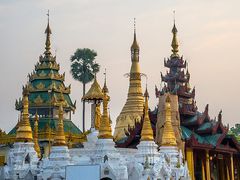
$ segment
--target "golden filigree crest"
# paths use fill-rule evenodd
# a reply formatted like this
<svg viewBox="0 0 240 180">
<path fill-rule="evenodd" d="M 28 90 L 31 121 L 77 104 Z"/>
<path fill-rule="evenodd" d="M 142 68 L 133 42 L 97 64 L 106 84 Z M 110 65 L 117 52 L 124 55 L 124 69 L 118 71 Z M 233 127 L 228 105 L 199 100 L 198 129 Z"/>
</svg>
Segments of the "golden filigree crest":
<svg viewBox="0 0 240 180">
<path fill-rule="evenodd" d="M 34 98 L 34 103 L 37 105 L 42 104 L 44 101 L 39 94 L 35 100 Z"/>
</svg>

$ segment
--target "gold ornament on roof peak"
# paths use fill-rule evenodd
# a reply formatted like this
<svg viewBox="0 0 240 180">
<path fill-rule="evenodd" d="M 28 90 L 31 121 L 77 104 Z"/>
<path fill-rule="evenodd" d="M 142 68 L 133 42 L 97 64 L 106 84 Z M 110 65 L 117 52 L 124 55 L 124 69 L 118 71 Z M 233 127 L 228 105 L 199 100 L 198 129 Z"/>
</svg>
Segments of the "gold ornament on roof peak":
<svg viewBox="0 0 240 180">
<path fill-rule="evenodd" d="M 173 36 L 171 45 L 172 47 L 172 53 L 171 57 L 179 57 L 178 53 L 179 51 L 178 46 L 179 48 L 179 44 L 177 38 L 177 31 L 178 33 L 175 23 L 175 10 L 174 12 L 174 24 L 172 30 L 172 32 Z"/>
<path fill-rule="evenodd" d="M 144 113 L 145 111 L 144 117 L 142 129 L 141 134 L 141 141 L 152 141 L 154 140 L 152 127 L 151 124 L 148 111 L 149 111 L 148 102 L 149 95 L 146 87 L 146 90 L 144 94 L 145 98 L 145 102 Z"/>
<path fill-rule="evenodd" d="M 139 46 L 137 42 L 136 35 L 136 20 L 134 17 L 134 38 L 131 48 L 131 50 L 139 50 Z"/>
<path fill-rule="evenodd" d="M 47 27 L 45 31 L 46 37 L 45 48 L 45 52 L 44 53 L 46 57 L 47 55 L 47 57 L 51 55 L 50 49 L 51 49 L 50 45 L 51 47 L 50 36 L 52 33 L 49 23 L 49 9 L 47 15 L 48 17 L 48 22 Z"/>
<path fill-rule="evenodd" d="M 102 92 L 106 94 L 109 92 L 106 84 L 106 69 L 105 67 L 104 77 L 105 75 L 104 84 L 104 85 L 102 89 Z"/>
<path fill-rule="evenodd" d="M 171 101 L 169 95 L 167 95 L 165 105 L 165 110 L 166 116 L 165 123 L 163 129 L 163 133 L 161 145 L 164 146 L 177 146 L 176 140 L 175 133 L 173 129 L 171 117 Z"/>
<path fill-rule="evenodd" d="M 103 93 L 101 88 L 97 80 L 96 75 L 95 76 L 94 81 L 87 93 L 83 96 L 82 100 L 102 100 L 103 98 Z"/>
</svg>

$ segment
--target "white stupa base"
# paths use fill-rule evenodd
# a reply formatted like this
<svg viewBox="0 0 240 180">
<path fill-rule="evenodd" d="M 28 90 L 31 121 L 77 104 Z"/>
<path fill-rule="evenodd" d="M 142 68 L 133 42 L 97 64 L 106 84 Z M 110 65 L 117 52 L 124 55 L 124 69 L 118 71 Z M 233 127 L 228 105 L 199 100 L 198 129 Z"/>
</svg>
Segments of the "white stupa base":
<svg viewBox="0 0 240 180">
<path fill-rule="evenodd" d="M 141 141 L 139 145 L 137 147 L 138 149 L 135 155 L 135 160 L 139 163 L 144 164 L 146 160 L 146 157 L 148 157 L 148 161 L 150 165 L 152 165 L 156 163 L 158 160 L 159 162 L 160 155 L 157 148 L 158 148 L 158 147 L 154 141 Z"/>
<path fill-rule="evenodd" d="M 115 144 L 112 139 L 98 139 L 96 143 L 96 147 L 93 158 L 93 164 L 100 164 L 101 166 L 101 178 L 106 177 L 108 177 L 114 180 L 127 180 L 128 178 L 127 166 L 126 165 L 124 160 L 120 157 L 120 153 L 118 151 L 115 147 Z"/>
<path fill-rule="evenodd" d="M 37 164 L 39 160 L 37 156 L 37 154 L 34 148 L 34 143 L 30 142 L 25 142 L 27 143 L 21 142 L 17 142 L 13 144 L 13 148 L 11 149 L 10 149 L 7 162 L 7 166 L 4 167 L 4 178 L 7 179 L 18 179 L 16 178 L 23 179 L 30 179 L 34 177 L 37 173 L 38 172 L 37 168 Z"/>
<path fill-rule="evenodd" d="M 70 162 L 70 158 L 69 151 L 67 146 L 52 146 L 50 151 L 50 155 L 48 159 L 44 159 L 42 167 L 43 170 L 42 173 L 40 173 L 39 177 L 46 179 L 50 178 L 51 179 L 58 179 L 65 178 L 65 168 L 66 166 L 71 164 Z"/>
<path fill-rule="evenodd" d="M 168 159 L 171 165 L 172 166 L 176 166 L 179 160 L 179 152 L 177 147 L 173 146 L 161 146 L 160 149 L 159 153 L 165 156 L 166 159 Z"/>
</svg>

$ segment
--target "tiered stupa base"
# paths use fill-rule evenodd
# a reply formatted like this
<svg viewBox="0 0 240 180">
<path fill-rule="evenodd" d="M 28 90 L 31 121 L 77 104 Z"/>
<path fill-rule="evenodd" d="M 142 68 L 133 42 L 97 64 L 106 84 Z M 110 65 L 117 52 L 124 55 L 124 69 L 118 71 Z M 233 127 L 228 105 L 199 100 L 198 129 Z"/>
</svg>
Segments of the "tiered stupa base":
<svg viewBox="0 0 240 180">
<path fill-rule="evenodd" d="M 98 139 L 96 143 L 95 151 L 93 159 L 93 164 L 100 164 L 101 166 L 101 178 L 106 177 L 113 177 L 110 179 L 121 180 L 127 180 L 128 178 L 127 166 L 125 164 L 121 158 L 120 154 L 115 147 L 115 144 L 112 139 Z"/>
<path fill-rule="evenodd" d="M 36 174 L 38 173 L 37 168 L 38 159 L 37 154 L 34 148 L 34 143 L 30 142 L 25 142 L 27 143 L 21 142 L 17 142 L 13 144 L 13 149 L 10 149 L 9 155 L 8 158 L 8 162 L 6 166 L 4 166 L 5 175 L 4 179 L 24 179 L 28 180 L 29 179 L 33 179 Z"/>
<path fill-rule="evenodd" d="M 141 141 L 139 145 L 136 147 L 138 148 L 137 152 L 135 156 L 135 160 L 139 163 L 144 164 L 146 160 L 146 158 L 148 158 L 149 164 L 152 165 L 156 163 L 158 160 L 159 162 L 160 155 L 157 149 L 158 147 L 154 141 Z"/>
<path fill-rule="evenodd" d="M 70 165 L 70 158 L 69 151 L 67 146 L 52 146 L 51 149 L 49 159 L 46 159 L 43 163 L 42 170 L 43 168 L 42 174 L 40 174 L 41 178 L 46 179 L 50 178 L 51 179 L 59 179 L 65 178 L 65 169 L 67 165 Z"/>
</svg>

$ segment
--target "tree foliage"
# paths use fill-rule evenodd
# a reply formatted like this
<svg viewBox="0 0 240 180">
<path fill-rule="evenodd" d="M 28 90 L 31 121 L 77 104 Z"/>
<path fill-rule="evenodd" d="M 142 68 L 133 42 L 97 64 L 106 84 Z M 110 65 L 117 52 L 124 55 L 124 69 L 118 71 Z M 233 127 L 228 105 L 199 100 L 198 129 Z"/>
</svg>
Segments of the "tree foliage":
<svg viewBox="0 0 240 180">
<path fill-rule="evenodd" d="M 235 124 L 235 126 L 230 128 L 229 134 L 233 134 L 237 139 L 240 143 L 240 124 Z"/>
<path fill-rule="evenodd" d="M 71 73 L 74 79 L 79 81 L 84 84 L 86 84 L 93 80 L 94 76 L 94 74 L 98 72 L 100 67 L 99 68 L 99 64 L 98 64 L 94 61 L 96 56 L 97 56 L 97 52 L 94 51 L 87 48 L 83 48 L 85 49 L 77 49 L 74 54 L 75 55 L 72 55 L 70 59 L 72 63 L 71 66 Z"/>
</svg>

